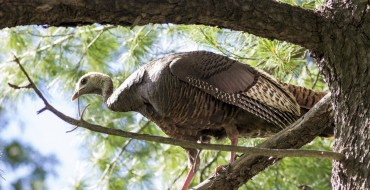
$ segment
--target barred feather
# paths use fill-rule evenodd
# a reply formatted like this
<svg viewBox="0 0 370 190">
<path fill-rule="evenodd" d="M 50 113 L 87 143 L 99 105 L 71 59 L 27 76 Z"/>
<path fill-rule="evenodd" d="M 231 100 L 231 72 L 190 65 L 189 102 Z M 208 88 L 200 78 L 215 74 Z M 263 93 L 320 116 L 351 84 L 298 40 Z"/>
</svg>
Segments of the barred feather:
<svg viewBox="0 0 370 190">
<path fill-rule="evenodd" d="M 217 88 L 210 84 L 204 81 L 190 77 L 189 76 L 187 82 L 200 89 L 210 93 L 214 95 L 218 99 L 230 104 L 237 106 L 270 122 L 281 128 L 283 128 L 294 121 L 295 119 L 293 114 L 289 112 L 285 112 L 275 107 L 265 104 L 259 101 L 256 96 L 249 96 L 244 93 L 228 93 L 221 91 Z"/>
<path fill-rule="evenodd" d="M 315 90 L 308 89 L 304 87 L 299 86 L 285 83 L 284 86 L 290 93 L 292 93 L 300 107 L 308 109 L 312 108 L 315 104 L 321 100 L 327 93 L 323 92 L 313 91 Z"/>
<path fill-rule="evenodd" d="M 300 108 L 298 104 L 292 94 L 285 89 L 282 84 L 276 81 L 272 77 L 265 74 L 265 73 L 261 74 L 258 79 L 257 83 L 245 92 L 244 94 L 262 103 L 264 103 L 281 111 L 293 113 L 294 115 L 299 116 L 300 114 Z"/>
</svg>

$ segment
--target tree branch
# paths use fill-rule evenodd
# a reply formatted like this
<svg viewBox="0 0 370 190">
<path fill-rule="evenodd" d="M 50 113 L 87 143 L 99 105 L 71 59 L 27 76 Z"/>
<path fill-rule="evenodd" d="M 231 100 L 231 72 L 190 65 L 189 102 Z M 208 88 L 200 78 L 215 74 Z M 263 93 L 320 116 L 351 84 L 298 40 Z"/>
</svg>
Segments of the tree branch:
<svg viewBox="0 0 370 190">
<path fill-rule="evenodd" d="M 299 148 L 313 140 L 317 136 L 327 127 L 331 126 L 333 122 L 331 101 L 329 93 L 307 113 L 302 117 L 290 126 L 255 147 L 262 148 L 280 149 L 293 148 Z M 238 159 L 230 165 L 222 172 L 217 176 L 209 178 L 194 188 L 195 190 L 214 189 L 233 189 L 244 184 L 254 176 L 265 169 L 269 166 L 277 162 L 281 158 L 258 156 L 249 154 L 245 154 L 240 158 Z"/>
<path fill-rule="evenodd" d="M 143 25 L 151 23 L 197 24 L 214 26 L 247 32 L 263 37 L 287 41 L 297 44 L 312 50 L 318 50 L 320 41 L 319 28 L 321 17 L 313 11 L 304 9 L 270 0 L 229 0 L 221 1 L 199 0 L 195 1 L 173 0 L 168 1 L 164 0 L 140 1 L 132 0 L 116 1 L 112 0 L 96 1 L 92 2 L 88 1 L 49 1 L 33 0 L 26 3 L 21 0 L 14 0 L 10 1 L 1 1 L 0 6 L 0 28 L 22 25 L 42 25 L 46 24 L 54 26 L 77 26 L 96 23 L 129 26 L 136 25 Z"/>
</svg>

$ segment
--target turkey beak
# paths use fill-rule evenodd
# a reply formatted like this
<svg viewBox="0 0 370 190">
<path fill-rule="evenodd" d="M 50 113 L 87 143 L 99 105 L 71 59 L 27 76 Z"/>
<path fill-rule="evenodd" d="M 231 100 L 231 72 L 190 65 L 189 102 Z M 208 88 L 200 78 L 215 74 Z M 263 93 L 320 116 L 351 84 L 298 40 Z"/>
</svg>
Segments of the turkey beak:
<svg viewBox="0 0 370 190">
<path fill-rule="evenodd" d="M 80 87 L 82 88 L 77 87 L 75 90 L 74 94 L 72 95 L 71 100 L 73 101 L 83 95 L 86 94 L 86 88 L 84 87 Z"/>
<path fill-rule="evenodd" d="M 73 101 L 79 97 L 79 90 L 76 90 L 72 96 L 71 99 Z"/>
</svg>

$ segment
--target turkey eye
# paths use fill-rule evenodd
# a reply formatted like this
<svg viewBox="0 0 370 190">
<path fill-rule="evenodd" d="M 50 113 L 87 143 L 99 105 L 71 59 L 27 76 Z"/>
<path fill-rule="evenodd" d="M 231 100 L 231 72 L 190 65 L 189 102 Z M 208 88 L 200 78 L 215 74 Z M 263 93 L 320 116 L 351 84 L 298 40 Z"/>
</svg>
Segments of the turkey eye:
<svg viewBox="0 0 370 190">
<path fill-rule="evenodd" d="M 86 78 L 85 78 L 81 80 L 81 84 L 83 85 L 86 84 L 87 80 Z"/>
</svg>

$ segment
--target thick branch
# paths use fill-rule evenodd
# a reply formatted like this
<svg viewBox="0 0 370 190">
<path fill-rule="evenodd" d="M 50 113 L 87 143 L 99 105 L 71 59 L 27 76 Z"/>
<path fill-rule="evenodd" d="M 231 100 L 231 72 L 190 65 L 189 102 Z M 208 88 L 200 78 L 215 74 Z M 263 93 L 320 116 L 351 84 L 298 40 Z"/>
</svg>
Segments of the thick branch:
<svg viewBox="0 0 370 190">
<path fill-rule="evenodd" d="M 311 11 L 270 0 L 229 0 L 221 1 L 199 0 L 194 1 L 176 0 L 154 0 L 150 1 L 124 0 L 120 1 L 108 0 L 82 1 L 60 1 L 62 0 L 51 1 L 31 0 L 26 3 L 22 0 L 14 0 L 12 1 L 0 1 L 0 28 L 36 24 L 41 25 L 46 24 L 54 26 L 76 26 L 96 23 L 129 26 L 138 24 L 143 25 L 151 23 L 197 24 L 202 24 L 243 31 L 248 32 L 263 37 L 287 41 L 300 45 L 312 50 L 316 50 L 319 48 L 318 43 L 320 42 L 318 24 L 321 17 Z"/>
<path fill-rule="evenodd" d="M 292 148 L 299 148 L 313 140 L 318 135 L 327 127 L 331 126 L 333 122 L 330 94 L 328 94 L 306 114 L 292 125 L 257 146 L 260 148 L 283 149 Z M 233 189 L 244 184 L 254 176 L 279 160 L 281 158 L 257 156 L 249 154 L 245 154 L 233 163 L 220 175 L 208 179 L 194 188 L 198 190 L 211 189 Z"/>
</svg>

